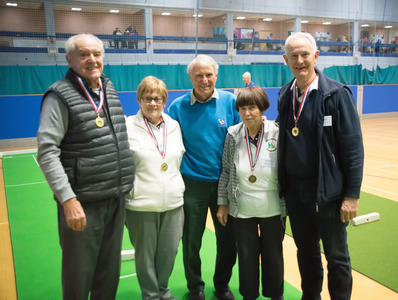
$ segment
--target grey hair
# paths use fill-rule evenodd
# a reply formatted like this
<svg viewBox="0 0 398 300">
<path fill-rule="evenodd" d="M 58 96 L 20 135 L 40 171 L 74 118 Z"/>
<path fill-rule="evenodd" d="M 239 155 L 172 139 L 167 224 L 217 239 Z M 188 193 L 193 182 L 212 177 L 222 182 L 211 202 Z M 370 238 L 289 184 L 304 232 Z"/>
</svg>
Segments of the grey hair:
<svg viewBox="0 0 398 300">
<path fill-rule="evenodd" d="M 219 66 L 215 60 L 211 57 L 207 55 L 199 55 L 191 61 L 188 65 L 187 68 L 187 72 L 190 76 L 193 68 L 196 64 L 209 65 L 213 66 L 213 67 L 215 74 L 218 74 Z"/>
<path fill-rule="evenodd" d="M 251 78 L 251 76 L 250 72 L 245 72 L 242 76 L 243 78 L 247 78 L 247 77 Z"/>
<path fill-rule="evenodd" d="M 76 46 L 76 45 L 75 41 L 80 38 L 84 38 L 93 40 L 96 42 L 97 42 L 101 49 L 102 54 L 104 55 L 104 47 L 103 43 L 99 38 L 92 34 L 81 33 L 83 34 L 79 34 L 71 36 L 65 43 L 65 46 L 66 54 L 70 54 L 71 53 L 75 50 Z"/>
<path fill-rule="evenodd" d="M 317 50 L 317 47 L 316 42 L 314 38 L 311 34 L 302 32 L 293 32 L 285 41 L 285 54 L 287 54 L 287 50 L 290 42 L 295 39 L 300 38 L 305 38 L 310 42 L 313 49 L 313 54 L 315 54 Z"/>
</svg>

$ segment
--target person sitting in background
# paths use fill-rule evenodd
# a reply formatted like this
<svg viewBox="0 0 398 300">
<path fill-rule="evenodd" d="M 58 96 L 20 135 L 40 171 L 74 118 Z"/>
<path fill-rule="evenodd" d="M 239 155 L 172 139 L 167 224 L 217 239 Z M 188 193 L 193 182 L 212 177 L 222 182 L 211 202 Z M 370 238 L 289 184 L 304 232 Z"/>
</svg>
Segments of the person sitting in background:
<svg viewBox="0 0 398 300">
<path fill-rule="evenodd" d="M 183 203 L 184 183 L 180 171 L 181 160 L 185 150 L 179 124 L 163 112 L 168 96 L 166 85 L 162 80 L 152 76 L 144 77 L 138 87 L 137 98 L 140 108 L 137 114 L 126 118 L 128 138 L 136 167 L 135 180 L 132 191 L 126 198 L 126 224 L 128 229 L 130 240 L 135 249 L 135 265 L 142 296 L 146 300 L 153 299 L 168 300 L 177 299 L 170 295 L 168 282 L 174 266 L 175 259 L 182 234 L 184 218 Z"/>
<path fill-rule="evenodd" d="M 242 123 L 229 127 L 225 142 L 222 167 L 218 190 L 218 203 L 219 207 L 217 217 L 220 223 L 225 226 L 230 219 L 234 218 L 234 228 L 239 260 L 239 290 L 244 300 L 256 300 L 259 296 L 259 271 L 261 258 L 261 271 L 262 295 L 273 300 L 283 300 L 284 280 L 283 249 L 282 244 L 284 236 L 286 211 L 284 201 L 278 196 L 277 165 L 277 149 L 279 129 L 275 122 L 267 120 L 263 114 L 270 106 L 268 98 L 264 90 L 260 87 L 248 87 L 239 92 L 235 106 L 240 115 Z"/>
<path fill-rule="evenodd" d="M 254 82 L 252 81 L 251 80 L 251 76 L 250 72 L 245 72 L 242 76 L 243 80 L 245 83 L 246 84 L 245 87 L 255 86 Z"/>
</svg>

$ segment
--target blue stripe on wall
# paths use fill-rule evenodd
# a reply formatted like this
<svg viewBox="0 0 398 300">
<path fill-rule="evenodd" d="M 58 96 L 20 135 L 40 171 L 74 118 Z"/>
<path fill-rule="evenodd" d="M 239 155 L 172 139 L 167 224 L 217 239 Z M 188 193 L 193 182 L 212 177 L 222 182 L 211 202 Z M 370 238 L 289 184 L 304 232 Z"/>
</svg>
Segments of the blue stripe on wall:
<svg viewBox="0 0 398 300">
<path fill-rule="evenodd" d="M 398 85 L 379 85 L 377 86 L 363 86 L 363 106 L 362 113 L 365 114 L 375 113 L 379 113 L 398 112 Z"/>
<path fill-rule="evenodd" d="M 40 118 L 40 108 L 42 95 L 28 95 L 24 96 L 0 96 L 0 111 L 3 115 L 0 119 L 0 139 L 4 139 L 27 138 L 36 137 Z M 364 86 L 363 97 L 363 114 L 377 113 L 398 112 L 398 103 L 397 99 L 398 91 L 398 85 L 381 85 L 377 86 Z M 136 92 L 118 92 L 125 114 L 129 116 L 136 114 L 139 109 L 136 97 Z M 264 88 L 267 94 L 271 105 L 265 114 L 269 120 L 275 120 L 277 116 L 277 103 L 279 88 Z M 168 100 L 165 110 L 166 112 L 168 107 L 176 98 L 178 98 L 191 90 L 170 90 L 168 94 Z M 350 86 L 354 96 L 355 102 L 357 102 L 357 86 Z M 233 93 L 233 89 L 228 89 L 228 91 Z"/>
</svg>

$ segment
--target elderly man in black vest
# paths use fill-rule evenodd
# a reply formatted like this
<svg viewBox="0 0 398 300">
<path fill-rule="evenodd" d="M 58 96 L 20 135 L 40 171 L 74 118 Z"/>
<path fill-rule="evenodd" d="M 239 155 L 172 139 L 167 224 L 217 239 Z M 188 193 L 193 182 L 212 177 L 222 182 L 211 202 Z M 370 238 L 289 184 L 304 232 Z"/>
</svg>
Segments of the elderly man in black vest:
<svg viewBox="0 0 398 300">
<path fill-rule="evenodd" d="M 101 40 L 91 34 L 79 34 L 69 38 L 65 45 L 69 69 L 65 77 L 52 85 L 43 96 L 41 118 L 37 137 L 38 141 L 38 162 L 53 192 L 58 208 L 58 222 L 60 242 L 62 250 L 62 282 L 64 299 L 87 299 L 90 292 L 92 299 L 115 299 L 120 273 L 120 260 L 125 212 L 124 195 L 131 190 L 134 178 L 134 163 L 129 148 L 123 110 L 114 87 L 110 80 L 102 75 L 103 67 L 104 48 Z"/>
</svg>

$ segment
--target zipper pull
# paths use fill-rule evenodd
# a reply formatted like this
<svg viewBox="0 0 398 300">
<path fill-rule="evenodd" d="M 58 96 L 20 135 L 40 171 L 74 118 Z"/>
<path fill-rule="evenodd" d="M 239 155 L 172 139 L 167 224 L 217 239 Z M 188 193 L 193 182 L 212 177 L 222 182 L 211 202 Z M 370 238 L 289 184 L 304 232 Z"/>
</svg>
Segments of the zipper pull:
<svg viewBox="0 0 398 300">
<path fill-rule="evenodd" d="M 319 212 L 318 203 L 315 204 L 316 209 L 316 213 L 318 213 Z"/>
</svg>

